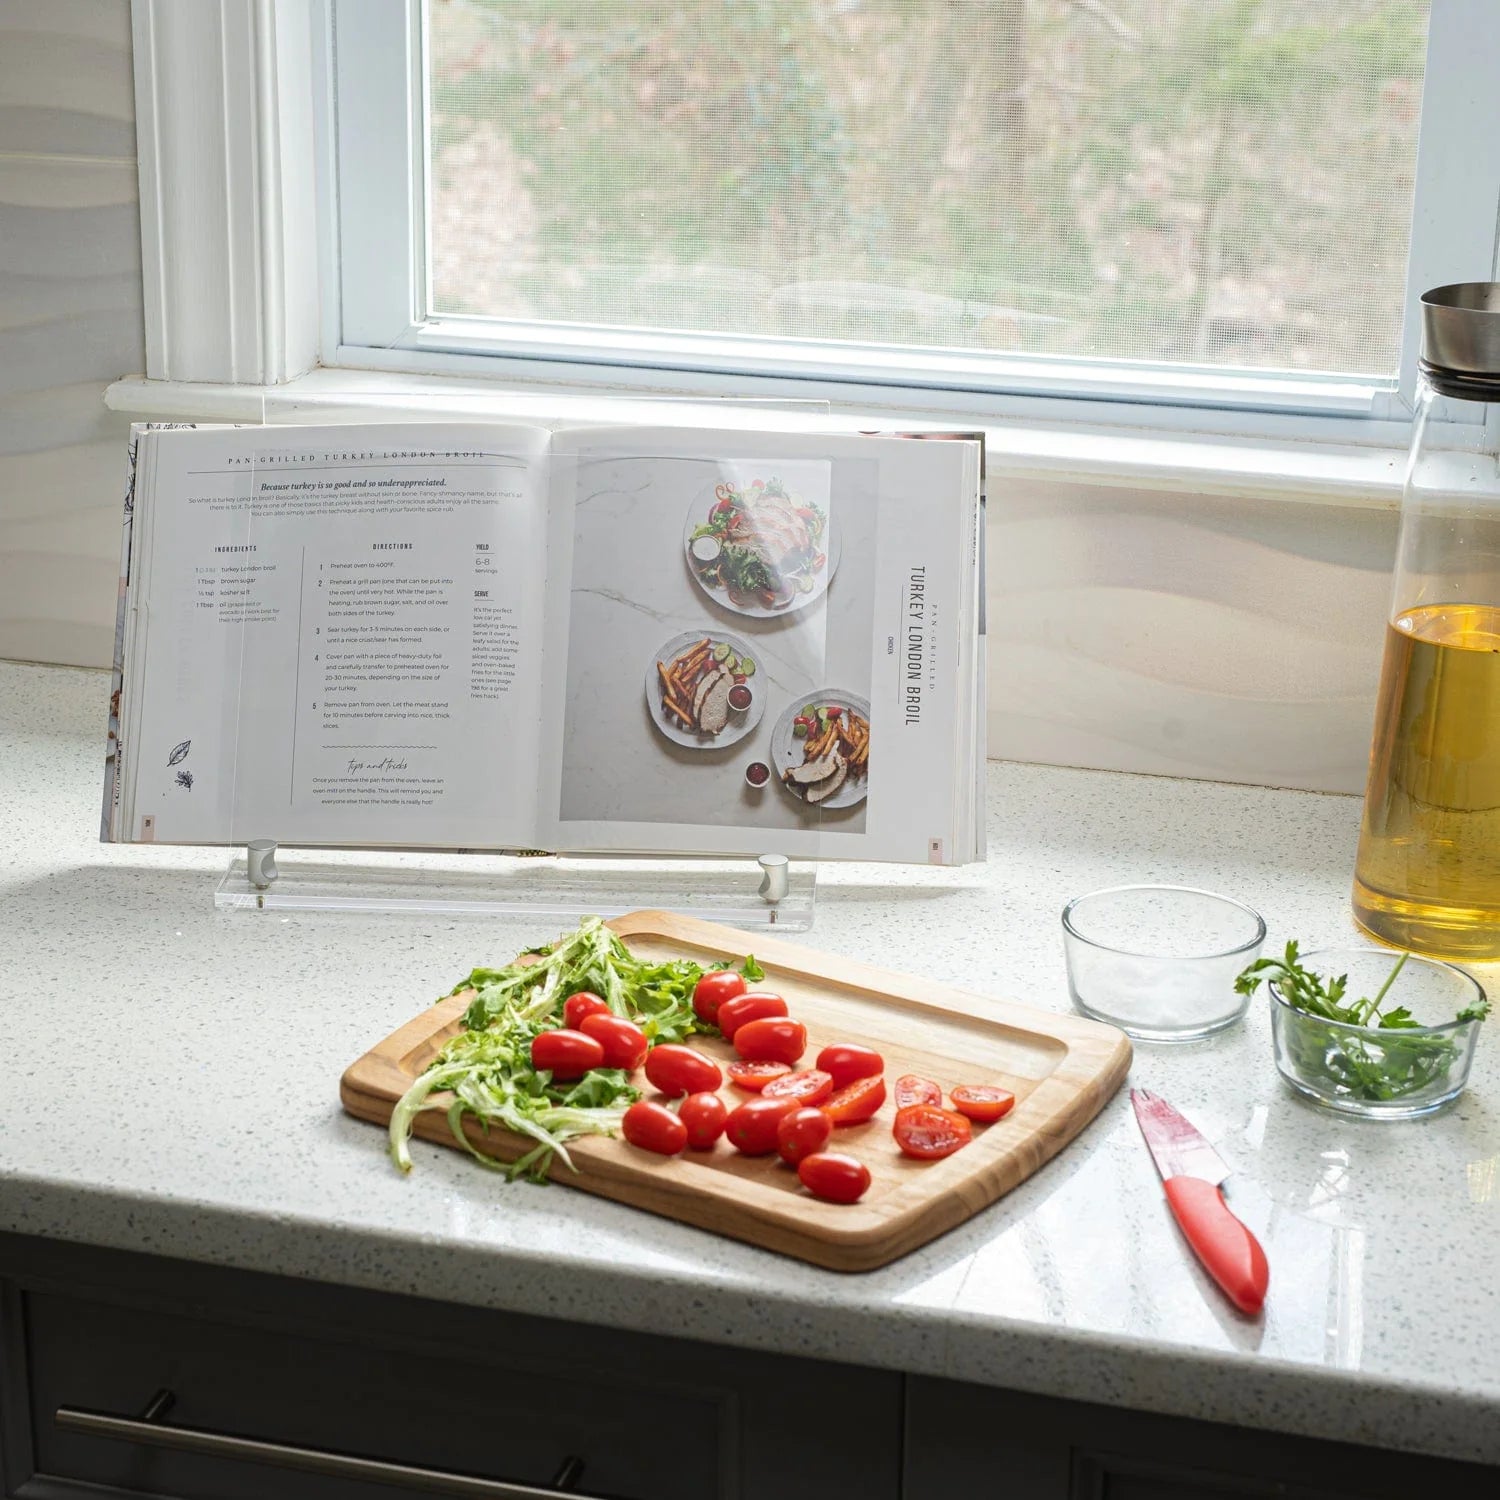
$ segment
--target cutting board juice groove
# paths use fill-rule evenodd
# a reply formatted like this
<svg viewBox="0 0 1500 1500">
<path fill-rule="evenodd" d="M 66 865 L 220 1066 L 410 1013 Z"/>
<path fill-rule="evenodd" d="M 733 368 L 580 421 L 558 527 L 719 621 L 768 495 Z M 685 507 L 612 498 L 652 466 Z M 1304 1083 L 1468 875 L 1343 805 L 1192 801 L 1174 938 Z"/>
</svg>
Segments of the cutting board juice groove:
<svg viewBox="0 0 1500 1500">
<path fill-rule="evenodd" d="M 995 1202 L 1069 1144 L 1123 1082 L 1131 1056 L 1130 1042 L 1116 1029 L 1075 1016 L 980 997 L 933 982 L 673 914 L 637 911 L 609 923 L 633 950 L 646 956 L 741 960 L 751 951 L 766 970 L 765 986 L 786 996 L 791 1013 L 809 1026 L 808 1066 L 823 1046 L 836 1041 L 863 1041 L 883 1052 L 888 1084 L 908 1071 L 931 1078 L 947 1090 L 960 1083 L 994 1083 L 1014 1091 L 1018 1104 L 1003 1121 L 976 1129 L 974 1143 L 948 1158 L 930 1164 L 902 1156 L 892 1139 L 890 1102 L 869 1123 L 836 1131 L 833 1149 L 847 1150 L 871 1168 L 872 1187 L 856 1206 L 831 1205 L 810 1197 L 778 1158 L 747 1158 L 721 1142 L 713 1152 L 656 1158 L 614 1138 L 585 1138 L 569 1144 L 579 1173 L 553 1162 L 553 1179 L 617 1201 L 838 1271 L 876 1269 L 936 1238 Z M 394 1104 L 458 1028 L 468 998 L 461 994 L 430 1008 L 353 1064 L 342 1077 L 341 1100 L 351 1115 L 387 1126 Z M 479 1150 L 511 1160 L 530 1144 L 504 1131 L 486 1135 L 471 1118 L 465 1129 Z M 442 1111 L 419 1114 L 415 1134 L 457 1148 Z M 721 1039 L 693 1038 L 693 1044 L 722 1064 L 734 1059 L 732 1048 Z M 726 1083 L 725 1099 L 738 1097 Z"/>
</svg>

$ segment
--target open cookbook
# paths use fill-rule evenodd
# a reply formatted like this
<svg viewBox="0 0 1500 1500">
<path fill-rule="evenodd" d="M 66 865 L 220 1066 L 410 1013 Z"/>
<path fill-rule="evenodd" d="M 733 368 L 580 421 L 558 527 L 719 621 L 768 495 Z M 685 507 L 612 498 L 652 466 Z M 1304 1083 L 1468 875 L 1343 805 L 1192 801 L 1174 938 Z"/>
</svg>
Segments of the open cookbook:
<svg viewBox="0 0 1500 1500">
<path fill-rule="evenodd" d="M 957 433 L 902 436 L 645 427 L 570 428 L 427 421 L 421 423 L 258 428 L 141 426 L 133 434 L 102 831 L 105 841 L 230 844 L 265 838 L 292 845 L 758 854 L 956 864 L 983 857 L 984 692 L 980 443 Z"/>
</svg>

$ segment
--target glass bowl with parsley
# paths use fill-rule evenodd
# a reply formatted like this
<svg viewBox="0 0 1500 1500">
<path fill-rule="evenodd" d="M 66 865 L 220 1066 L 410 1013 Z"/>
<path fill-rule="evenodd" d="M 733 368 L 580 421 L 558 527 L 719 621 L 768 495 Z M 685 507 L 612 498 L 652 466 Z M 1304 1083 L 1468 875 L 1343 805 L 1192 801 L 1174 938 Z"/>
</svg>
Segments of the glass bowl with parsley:
<svg viewBox="0 0 1500 1500">
<path fill-rule="evenodd" d="M 1483 988 L 1468 972 L 1448 963 L 1366 946 L 1327 947 L 1304 954 L 1290 941 L 1281 957 L 1259 959 L 1240 974 L 1236 989 L 1249 996 L 1265 981 L 1270 998 L 1275 1063 L 1292 1090 L 1331 1110 L 1370 1119 L 1405 1119 L 1429 1114 L 1455 1100 L 1467 1082 L 1480 1027 L 1490 1007 Z"/>
</svg>

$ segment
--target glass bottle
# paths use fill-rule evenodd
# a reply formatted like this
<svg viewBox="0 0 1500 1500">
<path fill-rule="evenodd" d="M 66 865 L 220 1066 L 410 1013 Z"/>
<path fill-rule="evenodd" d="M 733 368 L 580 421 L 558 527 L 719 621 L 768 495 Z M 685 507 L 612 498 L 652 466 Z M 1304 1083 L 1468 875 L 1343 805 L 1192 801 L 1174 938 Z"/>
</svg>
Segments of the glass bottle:
<svg viewBox="0 0 1500 1500">
<path fill-rule="evenodd" d="M 1425 954 L 1472 960 L 1500 959 L 1500 283 L 1468 283 L 1434 289 L 1423 296 L 1422 384 L 1403 497 L 1396 567 L 1353 893 L 1354 914 L 1361 925 L 1384 941 Z"/>
</svg>

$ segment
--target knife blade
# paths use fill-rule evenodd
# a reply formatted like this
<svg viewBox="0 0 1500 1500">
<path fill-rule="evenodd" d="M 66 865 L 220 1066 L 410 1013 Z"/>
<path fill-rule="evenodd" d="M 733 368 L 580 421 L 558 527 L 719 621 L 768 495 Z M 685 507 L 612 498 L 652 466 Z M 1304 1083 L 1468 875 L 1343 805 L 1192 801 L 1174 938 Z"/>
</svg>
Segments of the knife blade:
<svg viewBox="0 0 1500 1500">
<path fill-rule="evenodd" d="M 1189 1120 L 1159 1096 L 1146 1089 L 1132 1089 L 1131 1099 L 1141 1131 L 1164 1185 L 1164 1192 L 1176 1221 L 1201 1263 L 1237 1308 L 1251 1316 L 1262 1308 L 1269 1281 L 1269 1268 L 1263 1249 L 1254 1235 L 1229 1209 L 1218 1186 L 1231 1174 L 1229 1168 Z"/>
</svg>

